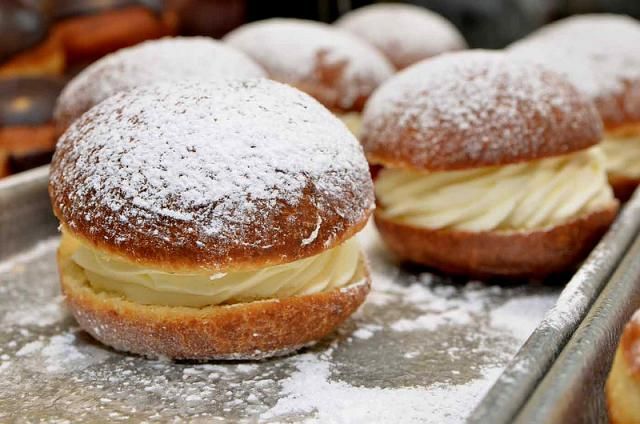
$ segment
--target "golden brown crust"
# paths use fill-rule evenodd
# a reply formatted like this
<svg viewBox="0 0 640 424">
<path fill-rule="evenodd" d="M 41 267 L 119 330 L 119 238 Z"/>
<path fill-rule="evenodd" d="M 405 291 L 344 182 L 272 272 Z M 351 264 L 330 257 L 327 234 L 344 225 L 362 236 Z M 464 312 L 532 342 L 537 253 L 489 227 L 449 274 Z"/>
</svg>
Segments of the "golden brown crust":
<svg viewBox="0 0 640 424">
<path fill-rule="evenodd" d="M 627 368 L 629 373 L 640 382 L 640 322 L 636 315 L 634 318 L 629 321 L 625 327 L 620 342 L 620 348 Z"/>
<path fill-rule="evenodd" d="M 388 166 L 433 171 L 455 170 L 486 166 L 497 166 L 556 156 L 582 150 L 598 143 L 602 137 L 602 123 L 594 106 L 567 81 L 558 75 L 532 64 L 515 60 L 501 53 L 477 51 L 444 54 L 412 66 L 390 78 L 378 89 L 367 103 L 364 113 L 362 134 L 360 138 L 370 163 Z"/>
<path fill-rule="evenodd" d="M 549 229 L 524 232 L 475 232 L 455 231 L 444 229 L 433 230 L 413 227 L 393 222 L 384 218 L 378 211 L 375 215 L 376 225 L 387 245 L 401 259 L 433 267 L 448 273 L 479 277 L 539 277 L 563 271 L 575 265 L 587 255 L 614 220 L 619 205 L 615 202 L 611 206 Z"/>
<path fill-rule="evenodd" d="M 640 119 L 640 78 L 633 81 L 625 81 L 620 84 L 624 87 L 621 90 L 609 93 L 597 97 L 593 100 L 598 110 L 607 130 L 615 130 L 619 128 L 629 126 L 630 124 L 636 126 L 636 132 Z"/>
<path fill-rule="evenodd" d="M 259 301 L 248 303 L 200 308 L 153 306 L 137 304 L 114 295 L 94 292 L 85 281 L 83 271 L 69 259 L 65 260 L 59 251 L 58 258 L 62 288 L 68 305 L 81 327 L 103 343 L 116 349 L 153 357 L 163 356 L 175 359 L 207 360 L 212 359 L 258 359 L 290 352 L 323 338 L 350 316 L 363 302 L 370 288 L 369 275 L 365 264 L 361 261 L 361 271 L 351 286 L 326 292 L 272 301 Z"/>
<path fill-rule="evenodd" d="M 621 340 L 616 352 L 612 367 L 606 385 L 606 397 L 610 422 L 617 424 L 640 423 L 640 355 L 638 355 L 638 344 L 640 340 L 640 324 L 633 318 L 625 327 Z"/>
<path fill-rule="evenodd" d="M 133 45 L 148 39 L 158 38 L 173 33 L 173 28 L 149 9 L 139 6 L 132 6 L 97 14 L 70 18 L 56 24 L 53 29 L 53 37 L 59 40 L 65 51 L 69 62 L 75 62 L 81 60 L 91 60 L 124 47 Z"/>
</svg>

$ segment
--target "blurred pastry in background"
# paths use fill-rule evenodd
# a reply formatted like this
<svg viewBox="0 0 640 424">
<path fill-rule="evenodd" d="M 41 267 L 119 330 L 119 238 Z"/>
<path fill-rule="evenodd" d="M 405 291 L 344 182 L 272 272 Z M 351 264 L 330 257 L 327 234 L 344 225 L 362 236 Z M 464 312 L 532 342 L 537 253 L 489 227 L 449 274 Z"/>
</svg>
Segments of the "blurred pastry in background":
<svg viewBox="0 0 640 424">
<path fill-rule="evenodd" d="M 618 204 L 608 183 L 601 151 L 591 148 L 601 141 L 602 125 L 595 106 L 561 76 L 536 65 L 516 60 L 497 52 L 470 51 L 444 54 L 411 66 L 390 79 L 377 90 L 367 104 L 364 114 L 361 140 L 370 163 L 383 166 L 375 182 L 377 205 L 375 223 L 387 245 L 402 259 L 433 267 L 445 272 L 480 277 L 540 277 L 569 269 L 584 258 L 615 218 Z"/>
<path fill-rule="evenodd" d="M 18 0 L 4 0 L 0 8 L 0 77 L 50 75 L 62 75 L 65 65 L 65 55 L 62 47 L 55 38 L 50 36 L 50 25 L 49 18 L 43 11 L 32 4 Z"/>
<path fill-rule="evenodd" d="M 596 104 L 605 126 L 604 140 L 601 145 L 605 155 L 608 175 L 617 197 L 623 201 L 628 199 L 640 182 L 640 22 L 627 16 L 603 15 L 581 15 L 565 19 L 552 24 L 511 45 L 508 50 L 513 56 L 539 63 L 563 75 Z"/>
<path fill-rule="evenodd" d="M 25 78 L 0 79 L 0 169 L 0 174 L 17 173 L 49 162 L 56 143 L 56 137 L 54 125 L 52 121 L 52 114 L 56 99 L 64 85 L 61 80 L 52 78 Z"/>
<path fill-rule="evenodd" d="M 611 423 L 616 424 L 636 423 L 640 422 L 640 309 L 633 316 L 624 329 L 614 357 L 613 364 L 606 383 L 606 395 L 609 419 Z"/>
<path fill-rule="evenodd" d="M 218 41 L 205 37 L 177 37 L 148 41 L 116 52 L 106 56 L 90 65 L 69 82 L 59 97 L 54 114 L 59 135 L 77 118 L 99 102 L 119 92 L 156 82 L 195 79 L 206 81 L 221 78 L 258 78 L 266 75 L 263 69 L 244 53 Z"/>
<path fill-rule="evenodd" d="M 80 63 L 88 63 L 106 54 L 122 48 L 134 45 L 143 41 L 173 34 L 177 25 L 176 18 L 172 13 L 165 13 L 162 0 L 52 0 L 49 4 L 53 21 L 52 36 L 62 45 L 65 52 L 67 62 L 71 64 Z"/>
<path fill-rule="evenodd" d="M 166 9 L 172 12 L 177 16 L 178 22 L 178 33 L 182 35 L 195 35 L 208 36 L 216 38 L 220 38 L 230 31 L 242 24 L 246 22 L 247 5 L 247 1 L 243 0 L 165 0 L 166 5 Z M 264 6 L 270 6 L 268 3 Z"/>
<path fill-rule="evenodd" d="M 401 69 L 422 60 L 445 52 L 466 49 L 466 42 L 455 26 L 441 16 L 426 9 L 415 5 L 379 3 L 357 9 L 346 14 L 336 21 L 335 25 L 356 35 L 378 48 L 397 69 Z"/>
<path fill-rule="evenodd" d="M 149 85 L 112 96 L 86 113 L 60 138 L 51 167 L 49 190 L 55 215 L 60 219 L 62 236 L 58 257 L 62 287 L 68 306 L 81 326 L 97 339 L 114 348 L 153 357 L 202 360 L 215 359 L 256 359 L 289 353 L 327 336 L 362 304 L 370 288 L 368 268 L 356 235 L 366 225 L 374 206 L 373 186 L 361 145 L 336 117 L 311 97 L 287 85 L 265 79 L 243 80 L 226 79 L 208 83 L 193 81 Z"/>
<path fill-rule="evenodd" d="M 278 18 L 255 22 L 241 26 L 227 35 L 223 41 L 245 52 L 264 68 L 272 79 L 292 85 L 311 95 L 339 116 L 356 135 L 359 133 L 361 112 L 367 99 L 378 86 L 394 72 L 392 65 L 377 49 L 348 32 L 327 24 L 310 21 Z"/>
</svg>

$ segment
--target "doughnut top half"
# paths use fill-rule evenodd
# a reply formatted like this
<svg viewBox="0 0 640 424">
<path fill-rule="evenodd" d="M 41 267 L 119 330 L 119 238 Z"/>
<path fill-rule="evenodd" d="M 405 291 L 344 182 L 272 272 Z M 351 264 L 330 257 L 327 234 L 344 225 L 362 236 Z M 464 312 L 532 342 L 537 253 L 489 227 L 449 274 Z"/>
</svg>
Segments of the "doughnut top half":
<svg viewBox="0 0 640 424">
<path fill-rule="evenodd" d="M 574 152 L 598 143 L 602 135 L 602 124 L 595 107 L 568 82 L 557 74 L 530 63 L 516 61 L 502 53 L 482 51 L 469 51 L 444 54 L 409 67 L 389 80 L 372 96 L 364 112 L 363 132 L 361 139 L 370 162 L 390 166 L 432 171 L 455 170 L 522 162 Z"/>
<path fill-rule="evenodd" d="M 364 226 L 373 208 L 373 188 L 367 164 L 360 145 L 340 120 L 309 96 L 285 85 L 264 79 L 246 81 L 228 80 L 211 83 L 189 82 L 153 85 L 115 95 L 92 109 L 73 124 L 60 139 L 52 162 L 49 189 L 54 211 L 64 228 L 95 247 L 135 262 L 168 270 L 206 269 L 211 270 L 253 269 L 269 265 L 289 262 L 317 254 L 343 242 Z"/>
</svg>

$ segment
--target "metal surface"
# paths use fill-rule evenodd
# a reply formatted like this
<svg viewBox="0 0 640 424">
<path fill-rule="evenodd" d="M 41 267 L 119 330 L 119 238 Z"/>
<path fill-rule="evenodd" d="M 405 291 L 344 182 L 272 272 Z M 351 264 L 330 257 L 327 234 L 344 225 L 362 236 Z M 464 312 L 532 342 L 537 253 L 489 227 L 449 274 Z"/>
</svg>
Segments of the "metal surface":
<svg viewBox="0 0 640 424">
<path fill-rule="evenodd" d="M 392 262 L 372 227 L 367 228 L 361 238 L 372 265 L 373 290 L 365 306 L 334 336 L 299 354 L 260 362 L 194 364 L 152 360 L 116 352 L 97 343 L 79 329 L 65 309 L 58 288 L 55 258 L 57 224 L 50 213 L 46 191 L 46 167 L 0 182 L 0 380 L 0 422 L 129 421 L 186 420 L 190 422 L 230 421 L 295 422 L 307 417 L 326 422 L 463 422 L 481 400 L 484 408 L 493 398 L 482 398 L 556 300 L 562 288 L 559 284 L 500 286 L 446 279 L 421 270 L 400 268 Z M 635 220 L 622 219 L 578 274 L 584 277 L 585 295 L 593 292 L 624 250 L 624 243 L 638 229 Z M 501 388 L 500 398 L 518 402 L 513 385 L 495 385 L 492 393 Z M 571 331 L 580 315 L 565 316 L 560 330 Z M 535 355 L 528 369 L 546 370 L 545 356 L 538 365 Z M 518 355 L 537 353 L 536 345 L 529 341 Z M 555 334 L 548 329 L 538 329 L 533 338 Z M 577 305 L 587 309 L 592 299 L 584 299 Z M 561 349 L 545 339 L 546 349 Z"/>
<path fill-rule="evenodd" d="M 0 260 L 26 249 L 38 241 L 55 233 L 57 225 L 56 221 L 51 211 L 47 190 L 48 166 L 45 166 L 22 173 L 0 180 Z"/>
<path fill-rule="evenodd" d="M 468 420 L 473 423 L 511 423 L 558 357 L 561 351 L 587 314 L 600 293 L 607 284 L 629 247 L 636 237 L 640 228 L 640 194 L 636 194 L 626 205 L 612 227 L 571 280 L 563 292 L 555 308 L 549 312 L 541 324 L 533 333 Z M 559 389 L 553 393 L 557 395 L 561 393 Z M 609 331 L 614 331 L 615 327 L 609 327 Z M 543 404 L 538 406 L 544 411 Z"/>
<path fill-rule="evenodd" d="M 640 237 L 632 246 L 582 323 L 579 327 L 516 420 L 517 423 L 570 423 L 605 422 L 607 414 L 604 393 L 604 386 L 623 326 L 640 305 Z M 640 207 L 634 207 L 633 212 L 640 218 Z M 634 203 L 638 204 L 640 197 L 637 193 Z"/>
</svg>

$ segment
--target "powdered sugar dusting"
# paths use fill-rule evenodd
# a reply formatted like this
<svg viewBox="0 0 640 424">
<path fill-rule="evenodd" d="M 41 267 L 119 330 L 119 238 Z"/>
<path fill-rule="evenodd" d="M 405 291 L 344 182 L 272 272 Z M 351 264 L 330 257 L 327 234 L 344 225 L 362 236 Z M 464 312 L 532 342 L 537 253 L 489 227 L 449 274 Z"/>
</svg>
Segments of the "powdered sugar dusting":
<svg viewBox="0 0 640 424">
<path fill-rule="evenodd" d="M 209 81 L 221 78 L 255 78 L 265 76 L 264 71 L 243 53 L 215 40 L 204 37 L 177 37 L 147 41 L 132 47 L 120 50 L 104 57 L 88 67 L 72 80 L 65 88 L 59 98 L 55 113 L 57 120 L 71 121 L 96 104 L 116 93 L 149 84 L 164 81 L 182 81 L 191 79 Z"/>
<path fill-rule="evenodd" d="M 87 236 L 101 233 L 105 243 L 125 249 L 137 243 L 145 243 L 156 252 L 189 248 L 196 255 L 224 257 L 233 249 L 247 252 L 254 260 L 273 254 L 273 247 L 294 244 L 304 247 L 331 241 L 367 215 L 373 206 L 372 186 L 366 161 L 358 142 L 338 119 L 310 97 L 288 86 L 267 80 L 238 81 L 228 80 L 209 84 L 189 82 L 151 86 L 116 95 L 94 108 L 73 125 L 60 140 L 52 163 L 51 184 L 54 201 L 69 228 L 88 227 Z M 240 253 L 232 260 L 246 260 Z"/>
<path fill-rule="evenodd" d="M 242 50 L 264 67 L 272 78 L 295 85 L 307 84 L 318 85 L 328 84 L 338 91 L 340 98 L 336 101 L 341 107 L 349 110 L 360 97 L 368 97 L 376 87 L 393 73 L 393 69 L 384 56 L 374 48 L 347 32 L 319 22 L 278 18 L 246 24 L 225 37 L 226 42 Z M 319 65 L 327 69 L 335 69 L 328 75 L 319 75 Z"/>
<path fill-rule="evenodd" d="M 352 32 L 383 51 L 397 68 L 403 68 L 423 59 L 448 51 L 464 49 L 466 44 L 463 38 L 456 28 L 443 17 L 424 8 L 408 4 L 400 4 L 378 3 L 357 9 L 342 16 L 335 24 L 339 27 Z"/>
<path fill-rule="evenodd" d="M 538 66 L 515 60 L 499 52 L 472 51 L 444 54 L 414 65 L 399 73 L 380 87 L 367 104 L 364 114 L 362 141 L 368 154 L 392 157 L 420 168 L 435 169 L 453 169 L 471 162 L 479 166 L 503 164 L 570 152 L 586 147 L 599 141 L 601 130 L 596 110 L 564 80 Z"/>
<path fill-rule="evenodd" d="M 331 380 L 331 362 L 306 353 L 295 359 L 296 371 L 282 383 L 282 397 L 273 408 L 259 416 L 264 420 L 276 419 L 281 420 L 290 417 L 296 418 L 300 414 L 313 414 L 312 422 L 353 422 L 386 423 L 400 421 L 404 423 L 445 422 L 465 422 L 459 415 L 459 411 L 467 409 L 469 405 L 476 401 L 477 393 L 483 389 L 481 380 L 451 387 L 436 386 L 428 388 L 410 387 L 395 389 L 374 388 L 353 386 L 342 381 Z M 487 369 L 483 377 L 494 380 L 499 373 L 500 369 Z"/>
<path fill-rule="evenodd" d="M 627 16 L 601 14 L 603 15 L 581 15 L 565 19 L 547 26 L 509 47 L 510 54 L 536 62 L 564 75 L 584 93 L 597 102 L 600 112 L 605 120 L 620 121 L 626 114 L 640 120 L 640 22 Z"/>
</svg>

